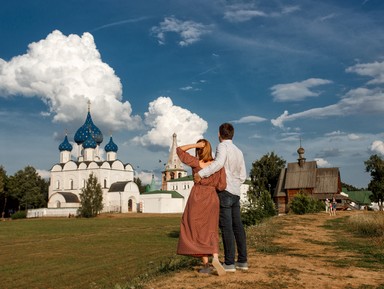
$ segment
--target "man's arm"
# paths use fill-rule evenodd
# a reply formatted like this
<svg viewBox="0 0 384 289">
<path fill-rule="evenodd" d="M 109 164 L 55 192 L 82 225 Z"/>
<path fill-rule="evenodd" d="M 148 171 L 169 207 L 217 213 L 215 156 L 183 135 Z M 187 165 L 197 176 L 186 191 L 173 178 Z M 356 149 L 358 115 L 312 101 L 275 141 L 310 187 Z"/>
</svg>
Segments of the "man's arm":
<svg viewBox="0 0 384 289">
<path fill-rule="evenodd" d="M 203 169 L 198 172 L 196 177 L 196 179 L 197 177 L 199 182 L 201 178 L 207 177 L 211 175 L 220 170 L 224 166 L 227 156 L 227 151 L 225 145 L 221 142 L 218 146 L 216 154 L 215 159 L 210 165 Z"/>
</svg>

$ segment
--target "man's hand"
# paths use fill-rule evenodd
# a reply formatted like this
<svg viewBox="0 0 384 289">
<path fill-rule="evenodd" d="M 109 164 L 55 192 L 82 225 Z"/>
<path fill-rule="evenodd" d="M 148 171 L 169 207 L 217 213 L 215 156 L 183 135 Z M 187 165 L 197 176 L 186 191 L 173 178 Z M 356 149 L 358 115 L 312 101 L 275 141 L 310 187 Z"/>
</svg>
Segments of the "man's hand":
<svg viewBox="0 0 384 289">
<path fill-rule="evenodd" d="M 194 176 L 194 181 L 195 183 L 199 183 L 201 180 L 201 178 L 199 174 L 197 173 L 195 173 Z"/>
</svg>

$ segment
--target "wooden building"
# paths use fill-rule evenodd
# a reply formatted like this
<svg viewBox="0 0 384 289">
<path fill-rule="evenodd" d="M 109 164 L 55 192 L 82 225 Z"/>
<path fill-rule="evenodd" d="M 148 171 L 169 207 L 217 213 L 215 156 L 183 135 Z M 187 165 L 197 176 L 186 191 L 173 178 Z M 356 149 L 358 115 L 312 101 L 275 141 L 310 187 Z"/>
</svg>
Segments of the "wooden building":
<svg viewBox="0 0 384 289">
<path fill-rule="evenodd" d="M 274 194 L 274 201 L 280 215 L 289 212 L 289 204 L 290 202 L 296 194 L 301 193 L 307 194 L 319 200 L 332 199 L 333 197 L 342 205 L 347 198 L 339 193 L 342 191 L 341 184 L 340 173 L 338 168 L 317 168 L 317 161 L 306 161 L 304 154 L 305 151 L 301 146 L 297 151 L 299 155 L 298 161 L 294 163 L 288 163 L 287 167 L 282 169 L 279 178 Z"/>
</svg>

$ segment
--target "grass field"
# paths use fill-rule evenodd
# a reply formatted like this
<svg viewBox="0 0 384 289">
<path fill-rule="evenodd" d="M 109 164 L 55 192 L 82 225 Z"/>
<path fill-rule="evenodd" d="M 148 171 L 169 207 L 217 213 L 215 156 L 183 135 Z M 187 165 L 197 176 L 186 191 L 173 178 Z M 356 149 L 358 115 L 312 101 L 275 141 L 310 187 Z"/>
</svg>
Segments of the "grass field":
<svg viewBox="0 0 384 289">
<path fill-rule="evenodd" d="M 181 257 L 175 255 L 178 238 L 179 226 L 181 215 L 167 215 L 131 214 L 118 217 L 106 216 L 90 219 L 73 218 L 67 219 L 49 219 L 45 218 L 7 221 L 0 222 L 0 289 L 23 288 L 113 288 L 117 285 L 126 286 L 135 282 L 134 277 L 150 275 L 170 266 L 170 262 L 177 263 Z"/>
<path fill-rule="evenodd" d="M 75 288 L 89 289 L 114 289 L 143 288 L 145 283 L 155 276 L 199 263 L 198 259 L 178 256 L 176 252 L 181 214 L 117 214 L 105 215 L 92 219 L 72 218 L 47 218 L 0 221 L 0 289 L 49 289 Z M 250 251 L 255 250 L 258 255 L 257 259 L 263 256 L 271 256 L 274 273 L 277 269 L 274 259 L 283 256 L 304 258 L 308 262 L 310 256 L 316 263 L 324 258 L 323 254 L 305 255 L 302 251 L 304 247 L 322 246 L 327 247 L 326 251 L 348 252 L 348 258 L 326 261 L 338 267 L 347 267 L 352 265 L 374 271 L 382 270 L 384 262 L 384 214 L 376 213 L 369 213 L 333 218 L 326 217 L 324 228 L 333 240 L 319 240 L 312 235 L 306 237 L 293 235 L 298 231 L 285 230 L 295 226 L 308 226 L 320 215 L 300 216 L 287 216 L 272 218 L 261 224 L 247 229 L 247 236 Z M 300 244 L 300 251 L 291 251 L 290 245 L 295 243 L 296 238 Z M 293 269 L 282 268 L 278 275 L 286 276 Z M 259 267 L 255 274 L 260 279 L 262 267 Z M 264 288 L 275 288 L 272 281 Z M 299 266 L 297 270 L 303 270 L 303 266 Z M 280 242 L 286 238 L 285 244 Z"/>
</svg>

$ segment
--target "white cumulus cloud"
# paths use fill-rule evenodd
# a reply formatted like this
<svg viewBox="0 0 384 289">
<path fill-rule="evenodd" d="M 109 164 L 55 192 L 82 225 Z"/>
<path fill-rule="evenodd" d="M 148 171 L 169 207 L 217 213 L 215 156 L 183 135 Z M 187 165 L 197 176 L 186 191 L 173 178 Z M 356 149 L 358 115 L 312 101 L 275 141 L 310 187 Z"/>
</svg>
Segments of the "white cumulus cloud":
<svg viewBox="0 0 384 289">
<path fill-rule="evenodd" d="M 328 161 L 322 158 L 314 158 L 314 159 L 317 163 L 318 167 L 330 167 L 331 165 Z"/>
<path fill-rule="evenodd" d="M 173 104 L 171 98 L 167 97 L 161 96 L 149 104 L 148 110 L 145 114 L 144 122 L 148 129 L 147 133 L 142 136 L 134 138 L 134 142 L 138 143 L 144 146 L 150 146 L 152 145 L 166 147 L 170 147 L 173 133 L 177 134 L 178 145 L 189 143 L 193 143 L 202 138 L 208 127 L 207 122 L 194 113 Z"/>
<path fill-rule="evenodd" d="M 384 142 L 379 140 L 375 140 L 377 141 L 373 141 L 371 145 L 370 149 L 372 152 L 379 153 L 383 155 L 384 155 Z"/>
<path fill-rule="evenodd" d="M 89 33 L 85 33 L 81 36 L 72 34 L 68 36 L 63 35 L 60 31 L 55 30 L 42 40 L 29 44 L 26 54 L 14 57 L 8 62 L 0 59 L 0 95 L 7 97 L 13 96 L 38 97 L 48 105 L 48 113 L 43 111 L 43 115 L 51 114 L 54 121 L 61 122 L 82 121 L 87 110 L 87 101 L 90 100 L 92 104 L 92 114 L 98 123 L 118 129 L 134 129 L 140 126 L 141 120 L 140 116 L 131 116 L 132 110 L 129 102 L 122 102 L 122 86 L 120 80 L 115 74 L 114 70 L 107 64 L 103 62 L 95 44 L 93 36 Z"/>
</svg>

